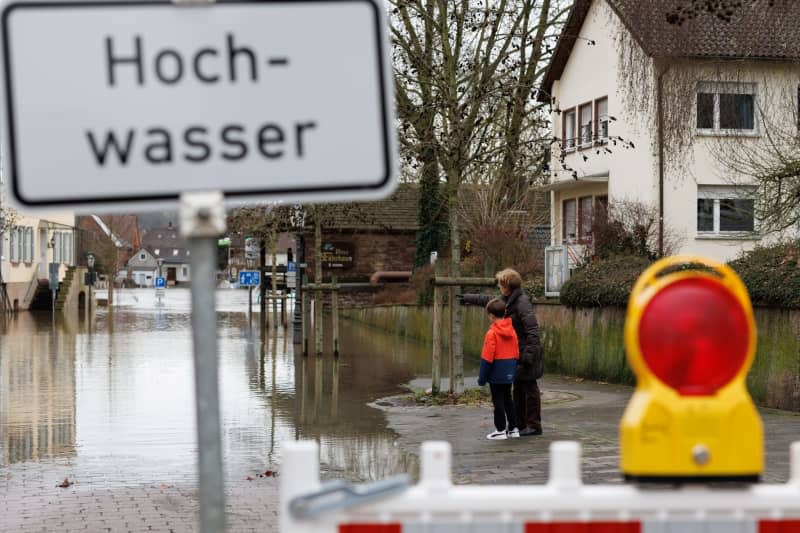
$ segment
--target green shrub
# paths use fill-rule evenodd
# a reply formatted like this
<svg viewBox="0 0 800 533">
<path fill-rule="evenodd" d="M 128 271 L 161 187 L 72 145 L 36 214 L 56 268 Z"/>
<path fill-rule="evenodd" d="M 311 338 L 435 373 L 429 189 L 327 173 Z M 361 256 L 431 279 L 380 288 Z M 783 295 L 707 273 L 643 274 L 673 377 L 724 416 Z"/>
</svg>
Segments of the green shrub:
<svg viewBox="0 0 800 533">
<path fill-rule="evenodd" d="M 800 309 L 800 239 L 767 247 L 757 247 L 753 251 L 745 253 L 729 264 L 739 275 L 748 289 L 753 305 L 789 309 Z"/>
<path fill-rule="evenodd" d="M 614 256 L 609 258 L 595 260 L 574 271 L 571 277 L 561 288 L 560 297 L 562 303 L 572 307 L 626 306 L 633 286 L 638 277 L 652 263 L 649 259 L 637 256 Z"/>
</svg>

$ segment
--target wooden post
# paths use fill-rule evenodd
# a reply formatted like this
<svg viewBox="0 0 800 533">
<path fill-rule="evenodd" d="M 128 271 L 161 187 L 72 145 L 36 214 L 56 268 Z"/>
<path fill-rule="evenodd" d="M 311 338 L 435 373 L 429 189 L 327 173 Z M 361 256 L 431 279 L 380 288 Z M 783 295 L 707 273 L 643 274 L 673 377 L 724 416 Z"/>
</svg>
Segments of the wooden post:
<svg viewBox="0 0 800 533">
<path fill-rule="evenodd" d="M 288 295 L 284 293 L 281 298 L 281 318 L 283 327 L 286 328 L 287 326 L 287 301 Z"/>
<path fill-rule="evenodd" d="M 315 304 L 314 311 L 315 343 L 316 355 L 323 355 L 323 309 L 322 300 L 323 292 L 320 290 L 314 290 L 314 297 Z M 315 271 L 314 284 L 323 284 L 322 253 L 322 230 L 321 221 L 318 216 L 314 216 L 315 232 L 315 250 L 314 259 Z"/>
<path fill-rule="evenodd" d="M 277 302 L 274 298 L 277 294 L 277 271 L 276 267 L 277 261 L 277 235 L 275 235 L 274 230 L 270 240 L 271 244 L 271 294 L 273 298 L 272 302 L 273 320 L 273 329 L 278 329 Z"/>
<path fill-rule="evenodd" d="M 455 315 L 454 311 L 456 303 L 455 298 L 455 292 L 453 287 L 448 287 L 448 312 L 449 334 L 448 351 L 449 373 L 449 393 L 453 394 L 455 390 L 454 388 L 455 382 L 455 330 L 454 323 Z"/>
<path fill-rule="evenodd" d="M 332 279 L 332 283 L 333 287 L 331 291 L 332 319 L 332 335 L 334 356 L 338 358 L 339 352 L 339 316 L 338 293 L 337 277 L 333 276 Z"/>
<path fill-rule="evenodd" d="M 310 303 L 309 292 L 306 287 L 308 284 L 308 279 L 307 275 L 302 275 L 302 300 L 301 317 L 302 339 L 302 349 L 304 357 L 308 355 L 308 339 L 310 331 L 309 316 L 309 307 Z"/>
<path fill-rule="evenodd" d="M 314 329 L 315 351 L 315 355 L 319 356 L 323 355 L 323 343 L 324 339 L 323 326 L 323 298 L 324 292 L 317 288 L 314 292 Z"/>
<path fill-rule="evenodd" d="M 442 287 L 434 283 L 433 296 L 433 313 L 432 352 L 432 395 L 436 396 L 440 393 L 441 385 L 441 344 L 442 340 L 441 336 L 442 324 Z M 437 275 L 441 269 L 441 263 L 437 261 L 436 266 Z"/>
<path fill-rule="evenodd" d="M 458 296 L 461 294 L 462 290 L 461 286 L 456 286 L 452 288 L 452 298 L 454 306 L 452 310 L 453 316 L 453 357 L 454 377 L 455 383 L 451 387 L 456 395 L 460 395 L 464 392 L 463 332 L 462 324 L 463 320 L 463 310 L 460 305 Z"/>
<path fill-rule="evenodd" d="M 332 381 L 331 411 L 331 418 L 335 420 L 338 416 L 339 390 L 339 362 L 338 358 L 333 360 Z"/>
</svg>

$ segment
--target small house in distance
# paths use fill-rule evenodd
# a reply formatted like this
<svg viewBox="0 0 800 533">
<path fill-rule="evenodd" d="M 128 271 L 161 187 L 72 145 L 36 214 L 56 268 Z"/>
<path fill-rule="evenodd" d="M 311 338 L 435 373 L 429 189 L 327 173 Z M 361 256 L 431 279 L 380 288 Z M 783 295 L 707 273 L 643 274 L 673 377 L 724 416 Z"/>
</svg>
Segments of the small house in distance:
<svg viewBox="0 0 800 533">
<path fill-rule="evenodd" d="M 158 263 L 157 259 L 150 251 L 145 248 L 141 248 L 132 255 L 127 265 L 130 278 L 134 285 L 140 287 L 153 287 L 155 284 L 155 278 L 158 277 Z"/>
<path fill-rule="evenodd" d="M 170 220 L 166 227 L 157 227 L 143 231 L 142 240 L 143 247 L 146 251 L 145 259 L 141 259 L 142 253 L 140 249 L 135 255 L 136 263 L 142 263 L 142 268 L 146 268 L 153 264 L 147 253 L 156 261 L 156 269 L 161 261 L 162 277 L 166 278 L 168 287 L 191 282 L 190 259 L 190 252 L 187 241 L 182 238 L 177 227 Z"/>
</svg>

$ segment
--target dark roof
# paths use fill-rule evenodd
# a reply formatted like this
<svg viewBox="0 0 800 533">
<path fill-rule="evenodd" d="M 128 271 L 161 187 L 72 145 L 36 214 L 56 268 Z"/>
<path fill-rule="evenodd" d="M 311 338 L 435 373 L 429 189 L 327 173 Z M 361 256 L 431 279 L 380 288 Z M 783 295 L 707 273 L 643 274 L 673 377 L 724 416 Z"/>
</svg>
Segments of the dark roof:
<svg viewBox="0 0 800 533">
<path fill-rule="evenodd" d="M 771 2 L 760 0 L 747 0 L 730 9 L 728 18 L 701 9 L 687 10 L 694 3 L 690 0 L 594 0 L 607 2 L 649 56 L 660 58 L 752 59 L 794 61 L 800 59 L 800 0 L 775 0 Z M 576 0 L 563 31 L 543 81 L 540 101 L 549 100 L 553 82 L 560 79 L 593 0 L 580 0 Z"/>
<path fill-rule="evenodd" d="M 409 232 L 416 231 L 418 227 L 418 220 L 419 188 L 416 184 L 400 184 L 395 192 L 388 199 L 376 201 L 344 204 L 331 204 L 324 207 L 324 218 L 323 227 L 327 230 L 379 231 L 392 231 Z M 307 224 L 313 222 L 309 220 Z"/>
<path fill-rule="evenodd" d="M 142 246 L 157 258 L 164 259 L 164 263 L 185 263 L 189 262 L 189 254 L 187 241 L 181 237 L 179 230 L 175 225 L 168 225 L 167 227 L 155 228 L 145 231 L 142 237 Z M 155 253 L 157 249 L 159 253 Z"/>
</svg>

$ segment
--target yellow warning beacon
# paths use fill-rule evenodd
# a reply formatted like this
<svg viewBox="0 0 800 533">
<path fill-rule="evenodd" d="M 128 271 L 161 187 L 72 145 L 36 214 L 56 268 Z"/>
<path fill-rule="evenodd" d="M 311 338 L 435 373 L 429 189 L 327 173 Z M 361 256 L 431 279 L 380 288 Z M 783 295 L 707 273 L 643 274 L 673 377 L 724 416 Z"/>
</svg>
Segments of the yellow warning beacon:
<svg viewBox="0 0 800 533">
<path fill-rule="evenodd" d="M 627 480 L 638 482 L 693 482 L 724 481 L 757 482 L 763 470 L 763 432 L 762 423 L 746 387 L 745 380 L 755 354 L 756 332 L 751 303 L 746 289 L 737 274 L 725 264 L 699 257 L 670 257 L 658 261 L 643 273 L 635 285 L 629 301 L 625 329 L 626 355 L 637 379 L 636 390 L 626 409 L 620 425 L 621 470 Z"/>
</svg>

